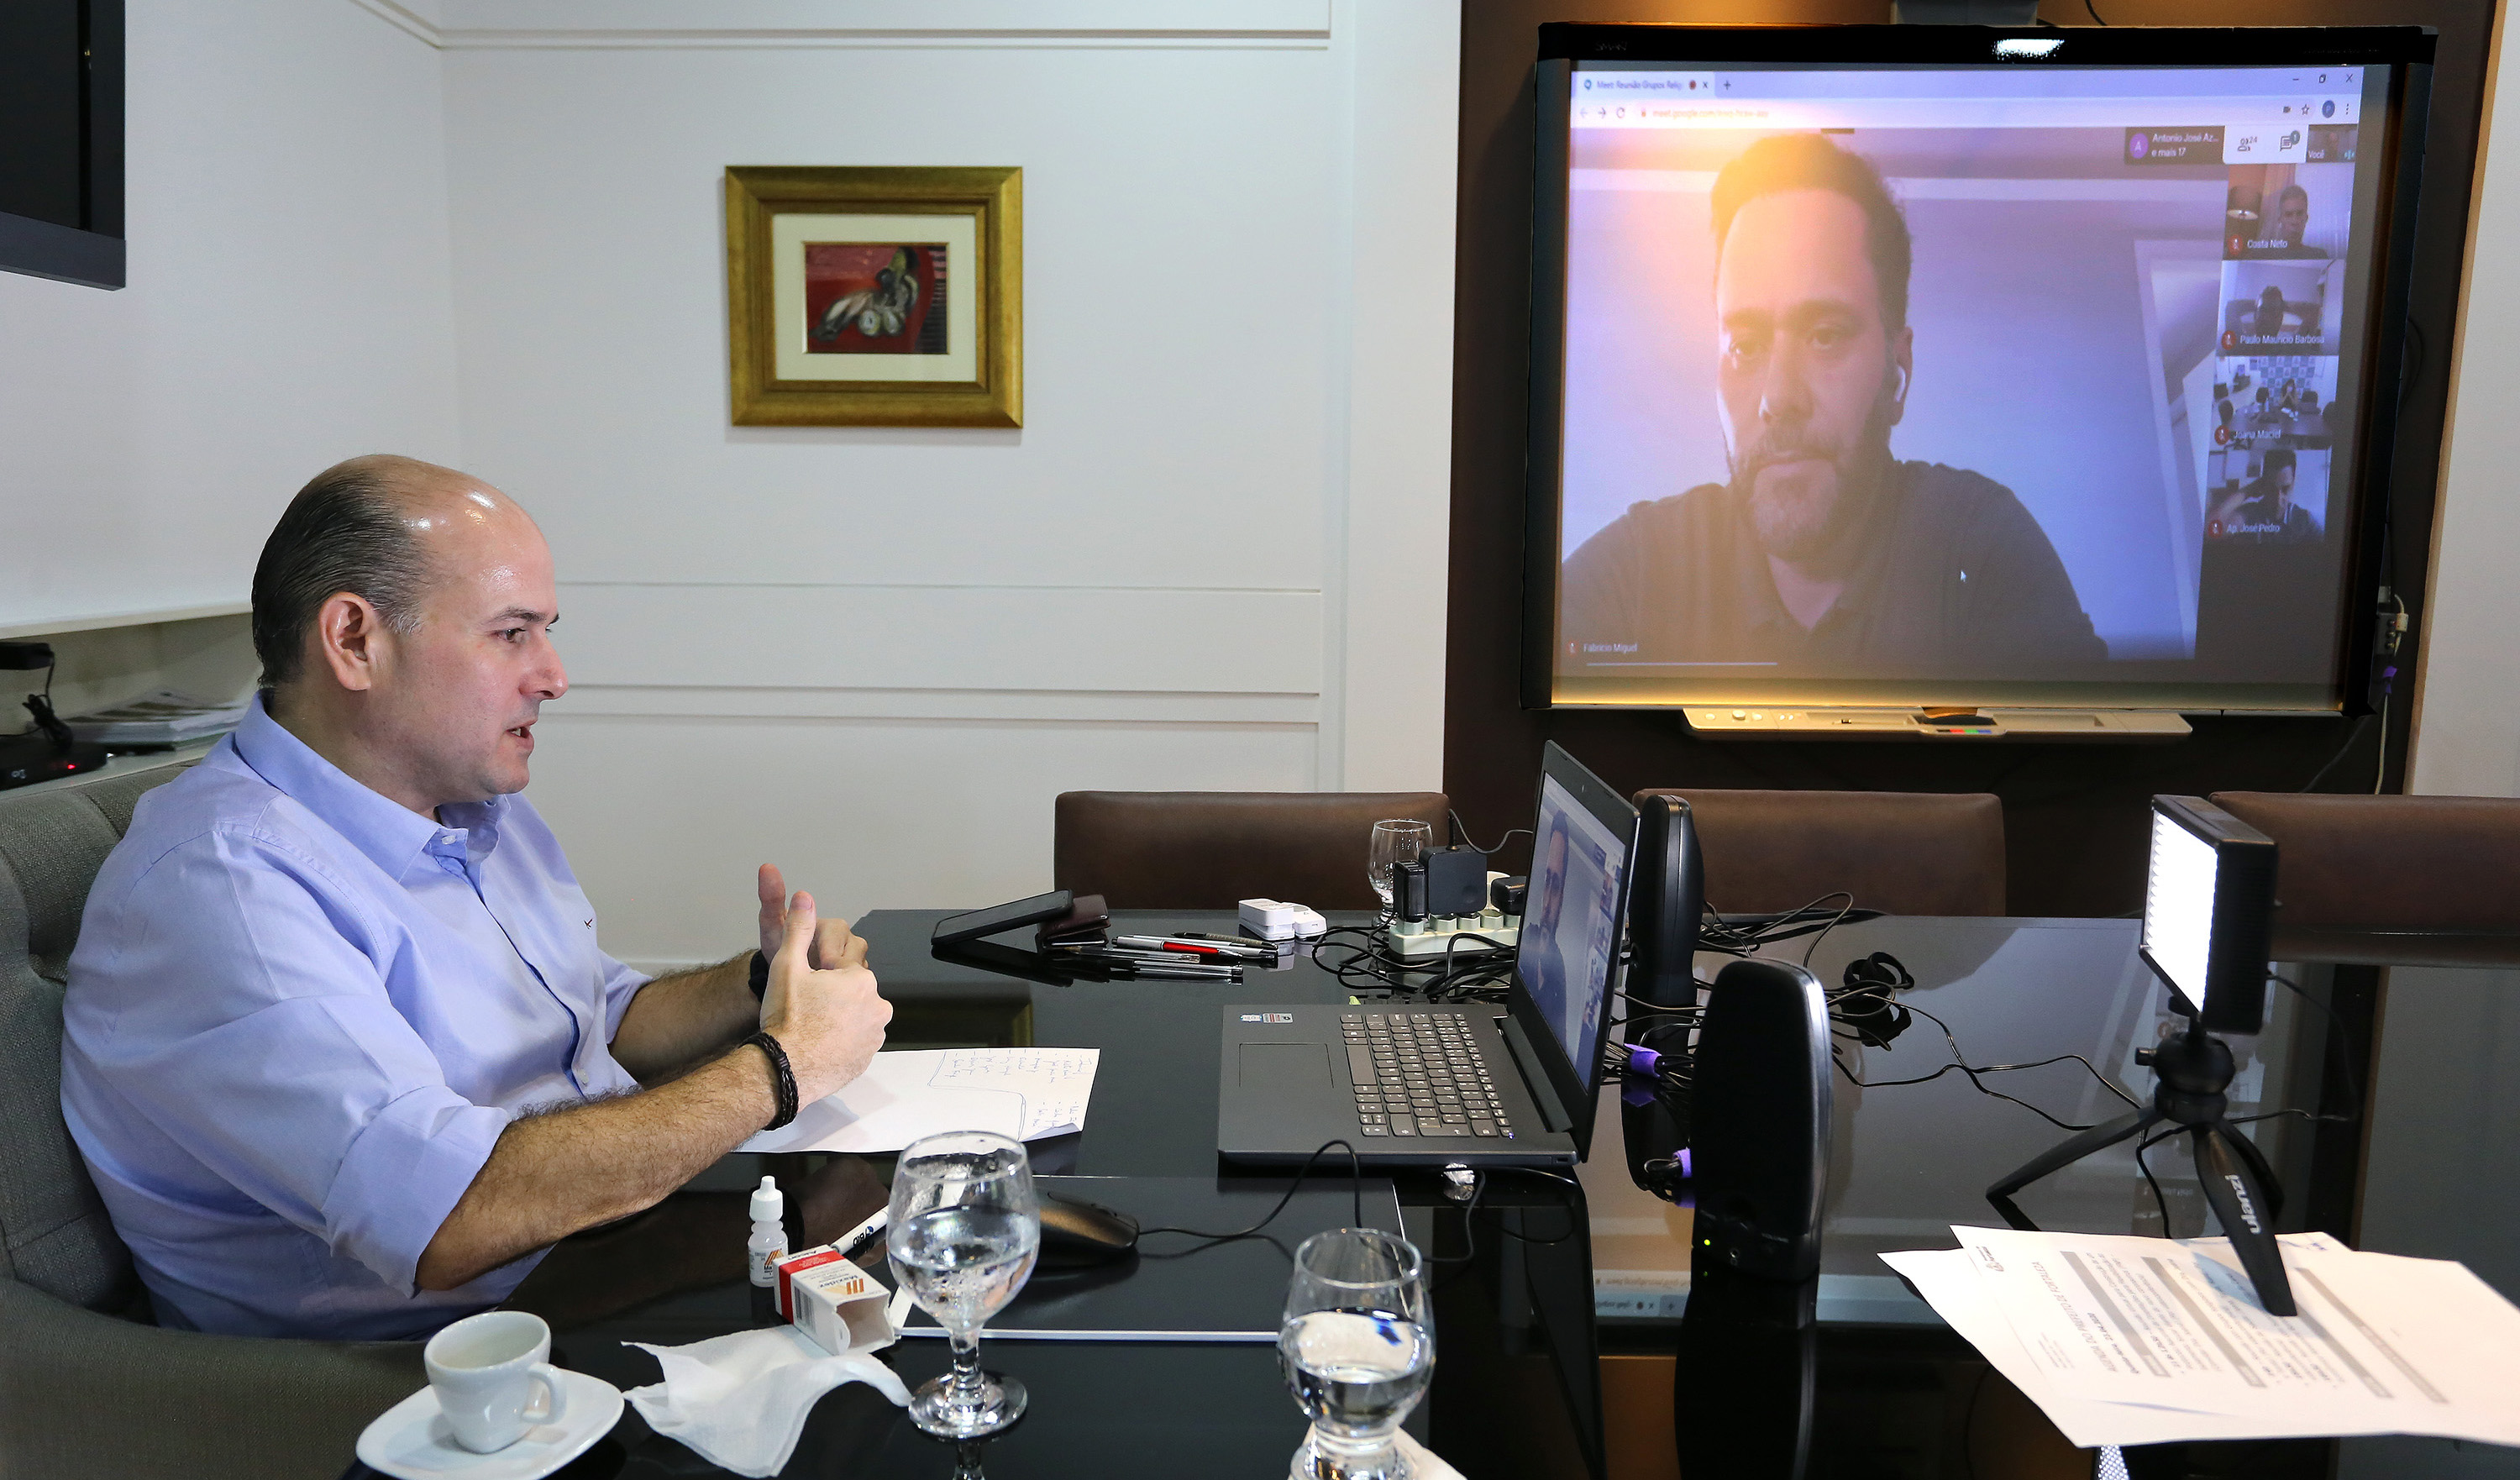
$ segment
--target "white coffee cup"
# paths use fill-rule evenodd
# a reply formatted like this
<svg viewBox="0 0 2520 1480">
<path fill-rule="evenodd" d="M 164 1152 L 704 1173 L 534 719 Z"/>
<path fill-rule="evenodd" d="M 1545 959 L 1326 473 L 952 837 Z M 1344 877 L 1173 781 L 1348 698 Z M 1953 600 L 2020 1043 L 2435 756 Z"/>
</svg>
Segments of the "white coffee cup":
<svg viewBox="0 0 2520 1480">
<path fill-rule="evenodd" d="M 524 1312 L 491 1311 L 453 1323 L 428 1340 L 423 1353 L 427 1375 L 454 1437 L 467 1450 L 487 1455 L 516 1443 L 531 1426 L 554 1421 L 562 1415 L 564 1398 L 562 1374 L 548 1363 L 551 1330 L 542 1319 Z M 529 1402 L 538 1385 L 542 1389 L 539 1406 Z"/>
</svg>

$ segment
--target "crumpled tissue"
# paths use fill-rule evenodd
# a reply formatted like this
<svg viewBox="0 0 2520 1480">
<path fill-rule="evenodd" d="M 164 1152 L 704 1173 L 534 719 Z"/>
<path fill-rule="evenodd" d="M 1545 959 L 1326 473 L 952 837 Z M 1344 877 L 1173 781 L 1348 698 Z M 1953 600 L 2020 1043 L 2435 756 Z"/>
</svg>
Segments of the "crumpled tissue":
<svg viewBox="0 0 2520 1480">
<path fill-rule="evenodd" d="M 866 1381 L 897 1406 L 907 1406 L 910 1394 L 897 1374 L 867 1351 L 832 1356 L 790 1324 L 741 1331 L 678 1347 L 629 1343 L 655 1356 L 662 1369 L 662 1381 L 625 1394 L 654 1431 L 681 1442 L 711 1462 L 742 1475 L 765 1478 L 783 1469 L 793 1453 L 809 1411 L 825 1392 L 847 1381 Z"/>
</svg>

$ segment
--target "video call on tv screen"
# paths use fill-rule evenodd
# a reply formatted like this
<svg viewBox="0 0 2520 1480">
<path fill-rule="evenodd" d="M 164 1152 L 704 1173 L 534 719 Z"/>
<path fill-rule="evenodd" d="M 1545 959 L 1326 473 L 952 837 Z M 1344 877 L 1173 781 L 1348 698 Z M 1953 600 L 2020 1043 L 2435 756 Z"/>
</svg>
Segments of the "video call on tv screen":
<svg viewBox="0 0 2520 1480">
<path fill-rule="evenodd" d="M 2371 388 L 2365 363 L 2392 89 L 2387 66 L 1748 65 L 1577 61 L 1566 74 L 1563 285 L 1551 701 L 1620 704 L 1795 697 L 1803 701 L 2136 702 L 2170 707 L 2331 708 L 2336 705 L 2355 531 L 2358 444 Z"/>
</svg>

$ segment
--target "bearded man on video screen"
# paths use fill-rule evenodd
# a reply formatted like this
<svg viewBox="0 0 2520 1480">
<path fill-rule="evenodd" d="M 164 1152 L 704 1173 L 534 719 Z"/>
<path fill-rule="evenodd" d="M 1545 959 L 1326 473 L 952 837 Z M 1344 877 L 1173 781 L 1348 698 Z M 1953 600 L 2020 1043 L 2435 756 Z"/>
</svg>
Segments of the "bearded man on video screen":
<svg viewBox="0 0 2520 1480">
<path fill-rule="evenodd" d="M 1913 334 L 1907 321 L 1912 244 L 1904 215 L 1871 163 L 1821 135 L 1784 135 L 1757 142 L 1719 172 L 1713 191 L 1720 408 L 1731 479 L 1631 507 L 1564 561 L 1560 664 L 1580 669 L 1587 653 L 1613 652 L 1633 665 L 1775 663 L 1784 670 L 1863 674 L 1886 669 L 2036 675 L 2107 656 L 2047 534 L 2009 489 L 1972 471 L 1894 458 L 1889 445 L 1913 379 Z M 2001 409 L 1988 407 L 1987 433 L 2002 435 Z"/>
</svg>

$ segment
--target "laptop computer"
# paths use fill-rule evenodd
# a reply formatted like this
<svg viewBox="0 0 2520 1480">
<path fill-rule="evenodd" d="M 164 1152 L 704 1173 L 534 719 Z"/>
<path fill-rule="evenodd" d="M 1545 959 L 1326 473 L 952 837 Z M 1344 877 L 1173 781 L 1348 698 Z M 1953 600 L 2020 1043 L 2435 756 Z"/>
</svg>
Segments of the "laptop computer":
<svg viewBox="0 0 2520 1480">
<path fill-rule="evenodd" d="M 1348 1141 L 1368 1165 L 1564 1165 L 1581 1161 L 1589 1149 L 1605 1033 L 1610 1020 L 1639 819 L 1636 807 L 1552 742 L 1545 750 L 1535 826 L 1534 872 L 1506 1007 L 1483 1004 L 1234 1005 L 1224 1008 L 1218 1143 L 1225 1159 L 1253 1164 L 1300 1162 L 1331 1139 Z"/>
</svg>

